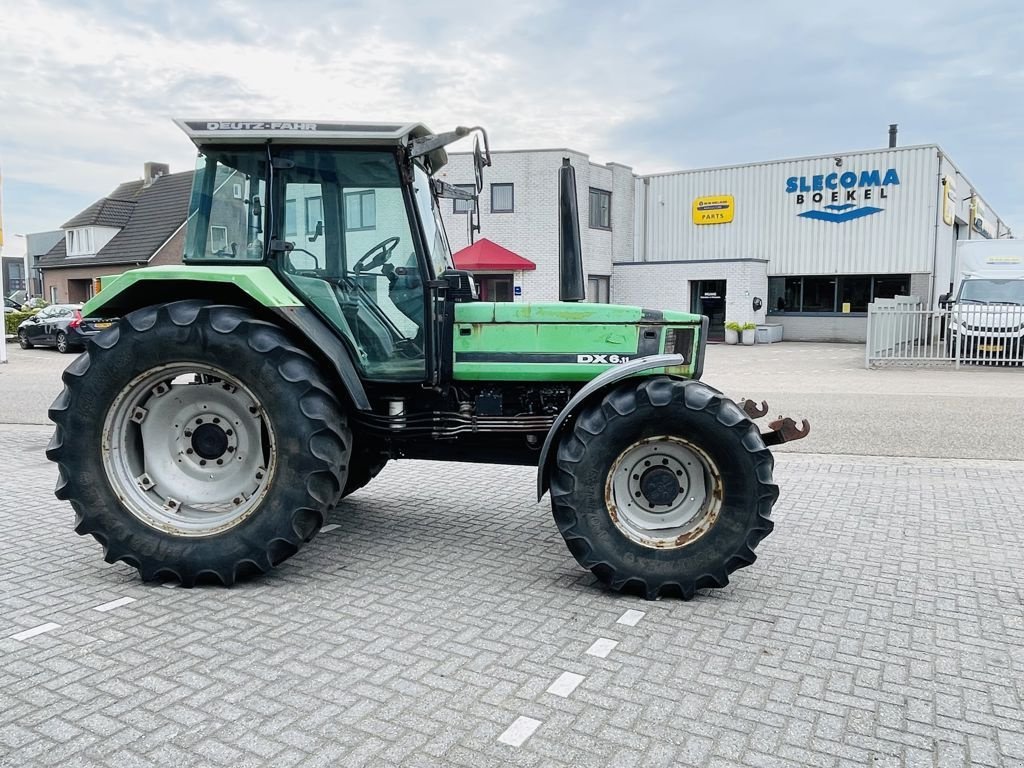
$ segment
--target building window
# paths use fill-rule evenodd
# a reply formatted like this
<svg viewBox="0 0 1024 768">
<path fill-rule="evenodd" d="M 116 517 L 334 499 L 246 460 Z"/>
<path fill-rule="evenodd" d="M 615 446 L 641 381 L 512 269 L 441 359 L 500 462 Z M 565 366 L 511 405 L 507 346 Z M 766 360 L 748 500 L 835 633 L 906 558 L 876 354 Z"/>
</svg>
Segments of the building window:
<svg viewBox="0 0 1024 768">
<path fill-rule="evenodd" d="M 514 212 L 514 188 L 512 183 L 497 183 L 491 185 L 491 213 L 509 213 Z"/>
<path fill-rule="evenodd" d="M 609 292 L 610 278 L 606 276 L 588 276 L 587 301 L 593 303 L 609 303 L 610 299 Z"/>
<path fill-rule="evenodd" d="M 848 304 L 850 313 L 865 313 L 870 303 L 876 299 L 905 295 L 909 292 L 909 275 L 858 275 L 852 276 L 769 277 L 768 296 L 768 314 L 797 313 L 843 313 L 844 306 Z"/>
<path fill-rule="evenodd" d="M 58 303 L 58 291 L 57 286 L 51 285 L 49 289 L 50 297 L 50 304 L 54 304 Z"/>
<path fill-rule="evenodd" d="M 453 213 L 458 214 L 464 214 L 475 210 L 476 200 L 465 200 L 453 199 Z M 458 189 L 475 194 L 477 189 L 473 184 L 468 185 L 463 184 L 454 186 Z"/>
<path fill-rule="evenodd" d="M 93 232 L 91 228 L 82 228 L 69 230 L 66 235 L 66 242 L 67 254 L 71 256 L 86 255 L 90 255 L 94 253 L 93 246 Z"/>
<path fill-rule="evenodd" d="M 285 237 L 293 237 L 297 236 L 297 203 L 295 199 L 285 200 Z"/>
<path fill-rule="evenodd" d="M 376 228 L 376 218 L 375 195 L 374 190 L 362 190 L 344 194 L 345 202 L 346 230 L 350 231 L 367 230 Z"/>
<path fill-rule="evenodd" d="M 305 232 L 311 234 L 316 232 L 318 222 L 323 222 L 323 214 L 322 199 L 319 195 L 315 197 L 310 197 L 305 199 L 305 222 L 306 220 Z"/>
<path fill-rule="evenodd" d="M 214 225 L 210 227 L 210 249 L 214 256 L 219 256 L 236 255 L 238 254 L 230 254 L 228 250 L 228 230 L 226 226 L 218 226 Z"/>
<path fill-rule="evenodd" d="M 611 192 L 597 189 L 591 188 L 589 192 L 589 226 L 592 228 L 611 229 L 610 211 L 611 203 Z"/>
</svg>

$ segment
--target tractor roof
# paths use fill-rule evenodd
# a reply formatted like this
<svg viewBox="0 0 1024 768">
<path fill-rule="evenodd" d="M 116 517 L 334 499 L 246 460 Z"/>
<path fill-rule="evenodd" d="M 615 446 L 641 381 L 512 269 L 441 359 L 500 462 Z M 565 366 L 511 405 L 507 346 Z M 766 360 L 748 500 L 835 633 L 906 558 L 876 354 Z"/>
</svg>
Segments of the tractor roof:
<svg viewBox="0 0 1024 768">
<path fill-rule="evenodd" d="M 421 123 L 391 123 L 257 120 L 174 119 L 176 123 L 200 149 L 206 145 L 257 143 L 276 141 L 291 144 L 313 144 L 327 146 L 407 145 L 414 139 L 432 135 L 430 130 Z M 442 148 L 429 153 L 431 172 L 435 172 L 447 162 L 447 155 Z"/>
</svg>

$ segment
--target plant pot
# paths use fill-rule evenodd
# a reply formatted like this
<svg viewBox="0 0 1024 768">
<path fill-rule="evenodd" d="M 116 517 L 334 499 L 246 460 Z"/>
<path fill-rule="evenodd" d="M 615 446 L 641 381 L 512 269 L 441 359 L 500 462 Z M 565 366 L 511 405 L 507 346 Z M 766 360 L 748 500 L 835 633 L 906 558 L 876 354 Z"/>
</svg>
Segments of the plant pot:
<svg viewBox="0 0 1024 768">
<path fill-rule="evenodd" d="M 739 340 L 739 333 L 737 330 L 729 329 L 725 329 L 725 344 L 737 344 Z"/>
<path fill-rule="evenodd" d="M 756 338 L 756 329 L 746 329 L 742 331 L 742 341 L 743 345 L 754 345 Z"/>
</svg>

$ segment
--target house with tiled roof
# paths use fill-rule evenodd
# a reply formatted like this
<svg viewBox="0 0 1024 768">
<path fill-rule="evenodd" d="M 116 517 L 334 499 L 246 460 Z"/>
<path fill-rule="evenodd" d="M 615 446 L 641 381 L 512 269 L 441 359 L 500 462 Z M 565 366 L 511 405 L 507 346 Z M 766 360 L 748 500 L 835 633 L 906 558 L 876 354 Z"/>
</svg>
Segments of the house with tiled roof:
<svg viewBox="0 0 1024 768">
<path fill-rule="evenodd" d="M 110 194 L 94 203 L 62 225 L 63 237 L 36 263 L 42 275 L 44 297 L 52 303 L 80 303 L 92 297 L 98 280 L 137 267 L 181 263 L 184 243 L 184 225 L 186 221 L 193 171 L 171 174 L 167 165 L 157 163 L 145 163 L 143 179 L 121 184 Z"/>
</svg>

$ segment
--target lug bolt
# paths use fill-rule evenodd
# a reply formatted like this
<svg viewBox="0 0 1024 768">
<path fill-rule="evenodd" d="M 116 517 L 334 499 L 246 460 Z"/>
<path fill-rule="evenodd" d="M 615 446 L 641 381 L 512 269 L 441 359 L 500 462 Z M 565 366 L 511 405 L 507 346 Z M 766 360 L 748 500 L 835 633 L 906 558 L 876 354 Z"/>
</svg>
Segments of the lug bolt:
<svg viewBox="0 0 1024 768">
<path fill-rule="evenodd" d="M 257 472 L 255 476 L 257 480 L 259 480 L 263 479 L 264 476 L 262 472 Z"/>
<path fill-rule="evenodd" d="M 217 459 L 217 465 L 222 465 L 223 463 L 223 459 Z"/>
<path fill-rule="evenodd" d="M 186 452 L 188 455 L 192 455 L 193 454 L 193 450 L 192 448 L 188 448 L 187 447 Z"/>
<path fill-rule="evenodd" d="M 228 446 L 227 448 L 228 452 L 234 452 L 235 448 L 234 446 Z"/>
<path fill-rule="evenodd" d="M 203 419 L 201 418 L 197 418 L 196 421 L 197 424 L 201 424 L 203 423 Z"/>
<path fill-rule="evenodd" d="M 187 437 L 191 437 L 193 433 L 192 432 L 191 430 L 187 429 L 184 432 L 184 436 Z"/>
<path fill-rule="evenodd" d="M 208 462 L 204 459 L 201 459 L 200 462 L 199 462 L 201 466 L 205 466 L 207 463 Z"/>
<path fill-rule="evenodd" d="M 227 429 L 225 434 L 228 436 L 232 436 L 233 434 L 233 430 L 229 429 Z"/>
</svg>

